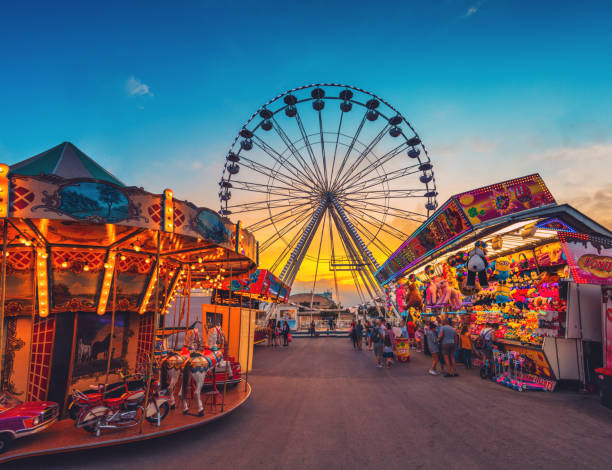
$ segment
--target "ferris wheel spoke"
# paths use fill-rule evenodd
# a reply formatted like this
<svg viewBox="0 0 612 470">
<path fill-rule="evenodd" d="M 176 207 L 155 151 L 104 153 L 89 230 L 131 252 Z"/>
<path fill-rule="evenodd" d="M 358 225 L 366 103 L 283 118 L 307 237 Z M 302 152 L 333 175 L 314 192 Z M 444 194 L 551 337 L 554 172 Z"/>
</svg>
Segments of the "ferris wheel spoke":
<svg viewBox="0 0 612 470">
<path fill-rule="evenodd" d="M 361 210 L 350 205 L 346 205 L 346 209 L 349 213 L 354 214 L 356 213 L 361 215 L 363 218 L 363 220 L 369 220 L 368 224 L 369 223 L 373 226 L 380 226 L 382 231 L 386 233 L 403 242 L 406 238 L 406 234 L 392 226 Z"/>
<path fill-rule="evenodd" d="M 386 258 L 392 254 L 392 250 L 389 249 L 388 246 L 381 242 L 378 237 L 381 231 L 384 232 L 384 228 L 386 224 L 384 222 L 382 225 L 376 226 L 362 218 L 355 215 L 347 211 L 349 218 L 353 219 L 354 225 L 364 236 L 365 238 L 369 239 L 374 246 L 385 255 Z M 368 227 L 368 225 L 372 226 L 376 231 L 376 233 L 372 232 Z M 355 221 L 359 221 L 356 224 Z"/>
<path fill-rule="evenodd" d="M 294 165 L 285 157 L 280 154 L 264 141 L 259 136 L 255 135 L 254 140 L 255 145 L 262 149 L 266 153 L 280 165 L 283 166 L 288 165 L 294 170 L 296 175 L 300 180 L 304 184 L 315 183 L 309 176 L 304 173 Z"/>
<path fill-rule="evenodd" d="M 392 190 L 394 189 L 379 190 L 355 191 L 350 191 L 350 196 L 346 196 L 345 197 L 355 196 L 353 199 L 362 201 L 372 199 L 376 200 L 379 199 L 393 199 L 395 198 L 404 199 L 423 195 L 418 192 L 423 192 L 424 188 L 418 188 L 414 189 Z"/>
<path fill-rule="evenodd" d="M 325 182 L 325 186 L 328 187 L 328 177 L 326 159 L 325 146 L 325 142 L 323 132 L 322 114 L 320 109 L 318 112 L 319 129 L 320 135 L 321 152 L 322 154 L 323 169 Z"/>
<path fill-rule="evenodd" d="M 264 252 L 276 242 L 280 240 L 292 230 L 305 221 L 306 221 L 311 214 L 305 213 L 299 217 L 287 224 L 282 228 L 278 230 L 264 241 L 260 245 L 260 253 Z M 295 233 L 299 235 L 299 231 Z"/>
<path fill-rule="evenodd" d="M 267 166 L 255 161 L 241 155 L 240 157 L 243 165 L 244 166 L 264 176 L 273 178 L 296 190 L 300 189 L 299 185 L 302 184 L 299 180 L 296 180 L 292 177 L 283 173 L 278 170 L 275 170 Z M 278 178 L 279 174 L 284 178 Z M 296 182 L 298 186 L 295 185 Z"/>
<path fill-rule="evenodd" d="M 363 209 L 367 210 L 370 205 L 378 208 L 384 210 L 394 211 L 394 213 L 400 214 L 405 217 L 411 217 L 419 219 L 420 222 L 427 220 L 425 216 L 416 212 L 403 209 L 392 206 L 389 204 L 382 204 L 369 200 L 366 201 L 359 198 L 344 198 L 343 201 L 352 201 L 353 204 L 360 204 Z"/>
<path fill-rule="evenodd" d="M 267 199 L 258 201 L 229 205 L 228 208 L 235 209 L 251 209 L 259 206 L 263 206 L 263 208 L 268 209 L 272 203 L 271 207 L 289 207 L 287 206 L 277 206 L 274 204 L 281 202 L 295 202 L 292 206 L 304 204 L 306 201 L 310 201 L 312 197 L 306 196 L 299 197 L 288 197 L 273 199 Z"/>
<path fill-rule="evenodd" d="M 241 213 L 248 213 L 253 212 L 266 211 L 274 209 L 286 208 L 288 207 L 293 208 L 302 206 L 302 204 L 280 204 L 276 203 L 267 205 L 266 201 L 261 201 L 255 206 L 246 207 L 241 207 L 241 205 L 229 206 L 228 205 L 228 209 L 233 211 L 239 208 Z"/>
<path fill-rule="evenodd" d="M 295 117 L 300 132 L 303 140 L 305 144 L 314 169 L 318 175 L 322 183 L 324 179 L 317 161 L 308 136 L 302 121 L 299 111 L 298 111 Z"/>
<path fill-rule="evenodd" d="M 305 173 L 307 173 L 311 176 L 310 180 L 318 187 L 318 179 L 301 154 L 293 142 L 285 132 L 275 118 L 273 118 L 273 127 L 287 148 L 302 168 Z"/>
<path fill-rule="evenodd" d="M 411 167 L 407 167 L 388 172 L 361 182 L 352 188 L 352 190 L 362 190 L 379 185 L 379 184 L 386 183 L 414 174 L 419 173 L 419 169 L 415 170 Z"/>
<path fill-rule="evenodd" d="M 365 177 L 369 176 L 375 171 L 376 171 L 386 163 L 391 160 L 407 148 L 406 142 L 403 143 L 392 149 L 380 157 L 371 162 L 370 164 L 361 170 L 356 174 L 352 180 L 355 184 L 362 180 Z M 413 167 L 417 167 L 418 164 L 410 166 Z"/>
<path fill-rule="evenodd" d="M 331 170 L 330 173 L 330 180 L 334 178 L 334 171 L 339 141 L 339 138 L 341 134 L 342 122 L 343 124 L 344 111 L 342 111 L 340 117 L 338 127 L 336 134 L 336 138 L 333 157 Z"/>
<path fill-rule="evenodd" d="M 301 214 L 301 212 L 310 209 L 306 207 L 302 209 L 296 208 L 292 208 L 282 211 L 279 213 L 274 214 L 274 221 L 278 223 L 279 222 Z M 245 228 L 248 230 L 254 232 L 261 230 L 268 227 L 273 224 L 272 215 L 269 216 Z"/>
<path fill-rule="evenodd" d="M 343 171 L 347 161 L 354 147 L 355 143 L 356 143 L 363 128 L 365 121 L 366 121 L 367 111 L 364 113 L 360 123 L 346 151 L 341 164 L 337 172 L 332 181 L 331 186 L 334 189 L 337 185 L 337 178 L 341 175 Z"/>
<path fill-rule="evenodd" d="M 276 259 L 270 269 L 272 272 L 276 272 L 277 268 L 281 265 L 286 258 L 293 250 L 295 246 L 298 242 L 304 229 L 305 229 L 309 221 L 307 220 L 293 236 L 289 243 L 286 245 L 281 253 Z"/>
<path fill-rule="evenodd" d="M 367 155 L 371 153 L 376 146 L 383 138 L 390 127 L 390 124 L 387 122 L 379 132 L 365 148 L 361 152 L 353 163 L 353 164 L 349 166 L 344 175 L 345 176 L 340 175 L 337 184 L 340 188 L 351 176 L 354 172 L 359 166 L 367 157 Z"/>
<path fill-rule="evenodd" d="M 277 189 L 271 188 L 269 184 L 258 183 L 254 183 L 246 181 L 236 180 L 231 180 L 232 188 L 255 193 L 269 194 L 274 196 L 278 196 L 301 197 L 300 194 L 307 195 L 311 193 L 305 189 L 296 189 L 287 187 L 279 184 L 276 188 Z"/>
</svg>

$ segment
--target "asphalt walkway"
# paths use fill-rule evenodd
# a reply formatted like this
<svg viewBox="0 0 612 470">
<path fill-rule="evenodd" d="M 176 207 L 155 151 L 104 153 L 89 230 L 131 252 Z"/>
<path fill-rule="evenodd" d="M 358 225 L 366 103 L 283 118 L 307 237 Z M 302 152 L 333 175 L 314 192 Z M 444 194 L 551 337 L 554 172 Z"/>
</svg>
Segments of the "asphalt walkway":
<svg viewBox="0 0 612 470">
<path fill-rule="evenodd" d="M 395 364 L 391 370 L 375 369 L 373 353 L 365 351 L 355 352 L 347 338 L 299 338 L 288 349 L 256 348 L 255 369 L 250 376 L 254 394 L 247 404 L 227 418 L 204 428 L 146 442 L 67 455 L 60 455 L 7 464 L 5 468 L 120 469 L 140 468 L 184 470 L 214 468 L 233 470 L 280 469 L 472 469 L 567 468 L 612 469 L 612 411 L 601 406 L 596 396 L 567 392 L 517 392 L 478 378 L 476 371 L 466 374 L 461 366 L 457 379 L 427 376 L 428 360 L 417 353 L 409 364 Z"/>
</svg>

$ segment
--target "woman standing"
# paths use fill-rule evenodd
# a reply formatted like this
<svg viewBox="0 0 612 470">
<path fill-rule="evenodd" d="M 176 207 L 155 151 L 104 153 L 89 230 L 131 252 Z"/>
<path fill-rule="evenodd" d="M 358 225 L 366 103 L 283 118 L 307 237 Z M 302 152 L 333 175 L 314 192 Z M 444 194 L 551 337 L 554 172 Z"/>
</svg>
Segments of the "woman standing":
<svg viewBox="0 0 612 470">
<path fill-rule="evenodd" d="M 392 362 L 393 356 L 393 346 L 395 338 L 395 334 L 390 323 L 386 323 L 386 329 L 383 330 L 383 356 L 386 362 L 386 369 L 390 368 Z"/>
<path fill-rule="evenodd" d="M 431 375 L 439 375 L 436 369 L 439 362 L 439 354 L 440 350 L 436 324 L 433 320 L 429 325 L 429 327 L 425 333 L 425 341 L 427 341 L 427 345 L 428 349 L 432 356 L 432 364 L 428 372 Z"/>
</svg>

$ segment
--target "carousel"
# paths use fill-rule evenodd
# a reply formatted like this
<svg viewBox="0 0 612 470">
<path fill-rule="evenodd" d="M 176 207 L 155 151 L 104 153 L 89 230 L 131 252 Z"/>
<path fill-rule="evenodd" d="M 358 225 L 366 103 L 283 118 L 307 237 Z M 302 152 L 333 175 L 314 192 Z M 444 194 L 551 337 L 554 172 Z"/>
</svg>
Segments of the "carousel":
<svg viewBox="0 0 612 470">
<path fill-rule="evenodd" d="M 76 392 L 123 381 L 132 374 L 138 374 L 148 401 L 155 393 L 154 361 L 157 337 L 162 337 L 178 295 L 190 288 L 218 289 L 235 278 L 247 278 L 256 270 L 257 244 L 252 234 L 213 211 L 175 198 L 172 190 L 167 189 L 161 194 L 150 193 L 141 188 L 126 185 L 73 145 L 67 142 L 14 165 L 0 164 L 0 209 L 3 259 L 0 275 L 0 393 L 24 403 L 39 403 L 42 410 L 33 428 L 43 430 L 56 420 L 67 416 Z M 60 422 L 34 437 L 19 440 L 2 458 L 8 458 L 15 453 L 34 455 L 64 448 L 105 445 L 99 428 L 97 444 L 81 441 L 93 439 L 86 432 L 72 438 L 65 431 L 74 427 L 72 422 L 65 426 Z M 231 344 L 215 345 L 202 353 L 194 369 L 213 370 Z M 175 421 L 169 426 L 158 419 L 153 431 L 140 423 L 125 439 L 132 440 L 146 434 L 163 432 L 164 425 L 170 432 L 190 423 Z M 0 404 L 0 441 L 8 443 L 18 437 L 18 431 L 2 428 L 2 416 L 11 407 Z M 242 404 L 251 391 L 246 382 L 239 395 L 226 403 Z M 62 435 L 45 438 L 61 427 Z"/>
</svg>

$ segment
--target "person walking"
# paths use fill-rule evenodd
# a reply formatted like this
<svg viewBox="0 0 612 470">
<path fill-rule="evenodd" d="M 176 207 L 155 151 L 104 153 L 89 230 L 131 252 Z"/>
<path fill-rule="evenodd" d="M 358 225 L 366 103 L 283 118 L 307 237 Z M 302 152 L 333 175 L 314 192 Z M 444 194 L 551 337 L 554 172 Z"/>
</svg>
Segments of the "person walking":
<svg viewBox="0 0 612 470">
<path fill-rule="evenodd" d="M 351 339 L 353 346 L 354 350 L 357 350 L 357 341 L 355 329 L 355 322 L 351 320 L 349 335 Z"/>
<path fill-rule="evenodd" d="M 268 345 L 269 347 L 274 346 L 274 331 L 276 324 L 275 320 L 271 319 L 268 322 L 267 329 Z"/>
<path fill-rule="evenodd" d="M 383 340 L 382 323 L 380 319 L 378 319 L 375 325 L 372 329 L 371 338 L 373 349 L 376 359 L 376 368 L 382 368 L 383 344 Z"/>
<path fill-rule="evenodd" d="M 443 326 L 440 329 L 438 333 L 438 339 L 440 343 L 442 355 L 445 362 L 447 371 L 444 375 L 444 377 L 454 377 L 458 376 L 456 369 L 455 353 L 457 341 L 456 342 L 457 332 L 452 326 L 452 320 L 445 316 L 442 321 Z"/>
<path fill-rule="evenodd" d="M 392 363 L 393 355 L 393 347 L 395 340 L 395 334 L 390 323 L 386 323 L 386 328 L 383 332 L 384 335 L 383 340 L 383 355 L 386 361 L 386 368 L 389 369 Z"/>
<path fill-rule="evenodd" d="M 463 361 L 466 369 L 472 369 L 472 348 L 471 339 L 469 333 L 469 329 L 468 325 L 464 325 L 461 330 L 460 339 L 460 343 Z"/>
<path fill-rule="evenodd" d="M 274 323 L 274 346 L 279 348 L 280 344 L 281 326 L 281 321 L 279 320 L 275 322 Z"/>
<path fill-rule="evenodd" d="M 437 332 L 437 326 L 435 321 L 431 321 L 428 327 L 425 332 L 425 340 L 427 344 L 428 351 L 429 351 L 432 357 L 432 363 L 430 368 L 428 372 L 431 375 L 439 375 L 436 369 L 439 362 L 439 342 Z"/>
<path fill-rule="evenodd" d="M 363 327 L 360 320 L 358 320 L 357 323 L 354 328 L 354 332 L 356 339 L 357 344 L 357 348 L 360 352 L 362 350 L 363 334 Z"/>
<path fill-rule="evenodd" d="M 316 330 L 315 323 L 314 319 L 312 319 L 310 325 L 310 335 L 311 337 L 315 337 L 316 335 Z"/>
<path fill-rule="evenodd" d="M 281 333 L 283 338 L 283 346 L 286 347 L 289 345 L 288 342 L 288 338 L 290 331 L 290 329 L 287 321 L 283 321 Z"/>
<path fill-rule="evenodd" d="M 372 323 L 368 320 L 367 320 L 365 325 L 366 335 L 366 343 L 367 349 L 371 351 L 372 349 L 372 342 L 371 338 L 372 330 Z"/>
</svg>

